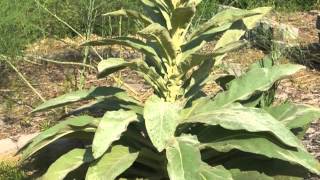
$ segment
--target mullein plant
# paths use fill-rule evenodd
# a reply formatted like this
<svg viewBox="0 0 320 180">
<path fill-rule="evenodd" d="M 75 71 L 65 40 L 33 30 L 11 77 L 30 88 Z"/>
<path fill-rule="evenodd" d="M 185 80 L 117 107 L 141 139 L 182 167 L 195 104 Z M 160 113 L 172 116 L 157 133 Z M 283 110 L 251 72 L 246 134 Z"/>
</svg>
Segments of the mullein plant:
<svg viewBox="0 0 320 180">
<path fill-rule="evenodd" d="M 99 40 L 85 43 L 84 46 L 101 46 L 117 44 L 130 47 L 144 54 L 142 58 L 131 60 L 112 58 L 101 61 L 98 66 L 98 78 L 103 78 L 126 67 L 136 72 L 153 88 L 154 94 L 143 103 L 128 95 L 125 90 L 113 87 L 97 87 L 70 93 L 48 101 L 36 108 L 34 112 L 42 111 L 82 101 L 91 102 L 75 110 L 78 115 L 70 117 L 51 128 L 41 133 L 20 150 L 24 161 L 36 158 L 45 152 L 46 147 L 62 138 L 83 140 L 83 145 L 72 149 L 58 158 L 43 174 L 42 179 L 68 179 L 73 175 L 86 174 L 75 179 L 97 180 L 102 179 L 160 179 L 183 180 L 292 179 L 305 177 L 309 171 L 320 176 L 320 164 L 303 146 L 300 139 L 311 122 L 320 117 L 320 110 L 310 106 L 287 103 L 272 106 L 258 106 L 264 94 L 278 82 L 304 68 L 303 66 L 290 64 L 282 65 L 262 66 L 258 64 L 251 66 L 247 72 L 235 79 L 223 80 L 224 76 L 213 72 L 221 63 L 228 52 L 238 49 L 246 43 L 242 38 L 246 31 L 252 29 L 272 8 L 264 7 L 251 10 L 227 9 L 218 13 L 193 31 L 189 28 L 201 0 L 140 0 L 147 15 L 136 11 L 123 9 L 104 15 L 130 17 L 144 24 L 145 28 L 138 32 L 143 41 L 132 37 L 118 37 Z M 208 97 L 202 90 L 206 83 L 218 82 L 225 89 L 214 96 Z M 214 51 L 207 53 L 198 53 L 211 40 L 216 41 Z M 91 116 L 83 115 L 91 109 L 99 110 L 106 113 L 101 116 Z"/>
</svg>

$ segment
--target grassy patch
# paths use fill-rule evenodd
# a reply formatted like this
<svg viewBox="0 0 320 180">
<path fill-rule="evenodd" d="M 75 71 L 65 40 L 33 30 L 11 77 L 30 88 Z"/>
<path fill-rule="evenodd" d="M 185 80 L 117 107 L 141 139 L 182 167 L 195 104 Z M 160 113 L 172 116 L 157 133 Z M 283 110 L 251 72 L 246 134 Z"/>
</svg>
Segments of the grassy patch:
<svg viewBox="0 0 320 180">
<path fill-rule="evenodd" d="M 3 180 L 23 180 L 27 179 L 27 177 L 25 173 L 17 167 L 14 163 L 0 162 L 0 179 Z"/>
</svg>

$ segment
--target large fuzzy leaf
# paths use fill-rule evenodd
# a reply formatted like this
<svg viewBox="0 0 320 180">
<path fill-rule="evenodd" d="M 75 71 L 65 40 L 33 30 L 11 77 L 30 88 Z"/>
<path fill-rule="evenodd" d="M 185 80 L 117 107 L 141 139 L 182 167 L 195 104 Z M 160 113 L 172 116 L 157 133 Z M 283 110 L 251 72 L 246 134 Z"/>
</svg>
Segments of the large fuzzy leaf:
<svg viewBox="0 0 320 180">
<path fill-rule="evenodd" d="M 66 114 L 65 117 L 68 117 L 72 115 L 76 115 L 82 113 L 86 111 L 96 111 L 96 110 L 105 112 L 108 111 L 115 111 L 121 109 L 134 111 L 137 114 L 142 115 L 143 113 L 143 108 L 141 104 L 139 103 L 135 103 L 124 101 L 118 98 L 114 97 L 109 97 L 111 98 L 104 98 L 98 99 L 82 106 L 71 111 Z"/>
<path fill-rule="evenodd" d="M 223 165 L 228 168 L 232 174 L 233 178 L 238 180 L 255 180 L 259 179 L 264 180 L 301 180 L 308 176 L 308 172 L 303 168 L 297 165 L 293 165 L 285 161 L 281 161 L 276 159 L 267 159 L 260 156 L 252 155 L 245 155 L 241 154 L 240 156 L 236 156 L 231 159 Z"/>
<path fill-rule="evenodd" d="M 232 175 L 233 179 L 240 180 L 276 180 L 273 177 L 265 175 L 266 174 L 260 173 L 257 171 L 241 171 L 238 169 L 231 169 L 230 171 Z M 284 178 L 283 180 L 285 180 Z M 288 180 L 290 180 L 289 178 Z M 293 180 L 292 178 L 291 180 Z"/>
<path fill-rule="evenodd" d="M 87 172 L 86 179 L 89 180 L 97 180 L 101 179 L 108 180 L 114 180 L 131 166 L 137 158 L 139 154 L 139 153 L 132 150 L 127 147 L 122 146 L 120 145 L 116 145 L 118 146 L 113 146 L 110 151 L 103 155 L 100 159 L 95 162 L 91 164 Z"/>
<path fill-rule="evenodd" d="M 212 167 L 204 163 L 202 163 L 200 170 L 200 176 L 202 180 L 233 180 L 231 173 L 226 169 L 222 166 L 218 166 Z"/>
<path fill-rule="evenodd" d="M 83 164 L 92 161 L 92 159 L 90 156 L 89 152 L 85 149 L 75 149 L 70 151 L 62 156 L 51 165 L 47 171 L 43 176 L 42 179 L 47 180 L 62 180 L 72 171 L 78 168 Z"/>
<path fill-rule="evenodd" d="M 33 139 L 20 150 L 22 153 L 24 159 L 25 159 L 29 157 L 47 145 L 56 140 L 69 134 L 70 134 L 81 131 L 88 132 L 95 132 L 96 129 L 98 125 L 99 121 L 98 119 L 88 116 L 80 116 L 76 117 L 70 118 L 54 126 L 43 132 L 37 136 Z"/>
<path fill-rule="evenodd" d="M 181 137 L 172 139 L 172 142 L 170 142 L 170 146 L 166 149 L 166 154 L 168 162 L 167 169 L 171 180 L 200 180 L 200 176 L 199 172 L 201 164 L 201 157 L 200 152 L 197 146 L 198 146 L 198 142 L 196 138 L 189 136 L 185 136 Z"/>
<path fill-rule="evenodd" d="M 242 22 L 238 22 L 234 24 L 233 25 L 229 30 L 225 32 L 216 44 L 214 50 L 218 49 L 225 46 L 226 45 L 237 41 L 249 30 L 253 29 L 259 21 L 271 11 L 271 8 L 267 7 L 260 7 L 262 8 L 257 8 L 250 11 L 252 13 L 257 13 L 256 15 L 252 15 L 248 17 L 242 19 Z M 223 59 L 225 55 L 222 55 L 216 58 L 217 62 L 217 64 L 220 64 L 221 60 Z M 238 9 L 229 9 L 232 11 L 236 11 Z"/>
<path fill-rule="evenodd" d="M 146 102 L 144 110 L 144 116 L 146 128 L 149 136 L 152 142 L 159 152 L 160 152 L 166 148 L 169 139 L 173 138 L 176 128 L 178 121 L 179 123 L 180 117 L 179 112 L 180 108 L 175 104 L 170 103 L 163 100 L 156 96 L 151 96 Z"/>
<path fill-rule="evenodd" d="M 176 8 L 172 13 L 171 19 L 172 29 L 171 33 L 173 41 L 179 46 L 181 46 L 181 45 L 185 39 L 188 29 L 191 24 L 191 23 L 196 11 L 196 7 L 194 5 L 190 5 L 192 6 L 182 7 Z"/>
<path fill-rule="evenodd" d="M 285 147 L 270 138 L 270 137 L 259 134 L 252 133 L 248 133 L 241 131 L 240 132 L 230 131 L 220 128 L 210 128 L 210 127 L 205 130 L 198 136 L 200 141 L 204 144 L 200 145 L 203 147 L 209 147 L 214 149 L 219 152 L 229 152 L 235 149 L 245 152 L 257 154 L 270 158 L 274 158 L 289 162 L 294 164 L 298 164 L 304 167 L 310 171 L 319 175 L 320 171 L 320 163 L 311 155 L 305 150 L 301 149 L 296 149 L 298 150 L 287 148 Z"/>
<path fill-rule="evenodd" d="M 232 23 L 245 18 L 248 17 L 250 17 L 261 13 L 253 10 L 232 9 L 228 9 L 218 13 L 205 23 L 200 26 L 196 31 L 192 33 L 191 38 L 193 38 L 202 34 L 213 28 L 224 25 L 225 24 Z"/>
<path fill-rule="evenodd" d="M 301 128 L 320 118 L 320 109 L 311 106 L 289 103 L 285 103 L 283 104 L 271 107 L 264 109 L 268 112 L 274 117 L 279 120 L 286 125 L 289 129 Z"/>
<path fill-rule="evenodd" d="M 210 59 L 208 59 L 202 63 L 196 71 L 194 71 L 187 82 L 188 82 L 186 90 L 186 97 L 191 96 L 198 92 L 206 82 L 207 78 L 208 80 L 208 75 L 212 68 L 214 64 L 214 61 Z"/>
<path fill-rule="evenodd" d="M 96 159 L 100 157 L 106 152 L 113 142 L 120 139 L 122 133 L 125 132 L 129 124 L 135 121 L 137 121 L 137 116 L 134 112 L 130 111 L 118 110 L 120 111 L 113 111 L 107 112 L 101 120 L 95 134 L 92 146 L 93 155 Z"/>
<path fill-rule="evenodd" d="M 133 48 L 143 53 L 151 58 L 154 62 L 154 64 L 158 67 L 156 68 L 162 69 L 161 63 L 162 64 L 161 60 L 156 51 L 151 47 L 141 40 L 129 37 L 116 37 L 118 38 L 106 39 L 88 42 L 82 45 L 87 46 L 97 46 L 112 45 L 116 44 L 125 46 Z"/>
<path fill-rule="evenodd" d="M 201 50 L 206 43 L 204 42 L 203 41 L 200 45 L 193 48 L 188 49 L 184 49 L 181 55 L 180 55 L 181 57 L 179 62 L 177 62 L 178 64 L 179 71 L 182 73 L 188 72 L 190 69 L 199 65 L 204 62 L 207 58 L 195 57 L 196 53 Z"/>
<path fill-rule="evenodd" d="M 203 105 L 197 106 L 197 109 L 190 107 L 194 114 L 186 118 L 182 123 L 201 123 L 216 126 L 214 125 L 219 125 L 224 128 L 231 130 L 245 130 L 251 132 L 267 132 L 273 135 L 279 139 L 282 143 L 292 147 L 301 148 L 303 149 L 301 144 L 298 141 L 296 137 L 292 134 L 290 130 L 285 127 L 282 123 L 275 119 L 269 114 L 264 111 L 259 109 L 242 107 L 241 105 L 237 105 L 229 106 L 225 108 L 217 109 L 215 110 L 210 101 L 209 101 Z M 183 113 L 193 114 L 186 111 L 182 111 Z"/>
<path fill-rule="evenodd" d="M 153 23 L 138 33 L 146 36 L 150 36 L 154 38 L 158 41 L 161 46 L 163 50 L 167 55 L 167 59 L 174 59 L 176 56 L 178 52 L 179 48 L 179 46 L 176 46 L 174 41 L 171 38 L 169 31 L 164 27 L 159 24 L 155 23 Z"/>
<path fill-rule="evenodd" d="M 140 60 L 135 60 L 125 61 L 124 59 L 120 58 L 110 58 L 106 60 L 102 60 L 98 65 L 98 78 L 102 78 L 108 75 L 123 69 L 132 65 L 138 64 L 137 63 L 137 61 L 142 61 Z"/>
<path fill-rule="evenodd" d="M 141 13 L 138 12 L 138 11 L 122 9 L 120 10 L 116 10 L 118 11 L 110 12 L 102 15 L 107 16 L 121 16 L 133 18 L 138 20 L 145 24 L 148 24 L 146 25 L 153 23 L 153 21 Z"/>
<path fill-rule="evenodd" d="M 198 46 L 203 42 L 209 42 L 216 39 L 214 38 L 218 37 L 216 36 L 224 32 L 229 29 L 232 25 L 232 23 L 228 23 L 228 24 L 223 25 L 212 29 L 206 32 L 201 34 L 186 42 L 182 47 L 182 49 L 187 49 L 194 48 Z"/>
<path fill-rule="evenodd" d="M 287 65 L 282 65 L 274 66 L 270 68 L 257 68 L 253 69 L 239 78 L 236 79 L 231 82 L 228 90 L 219 94 L 215 97 L 214 102 L 211 106 L 217 107 L 221 107 L 226 106 L 234 102 L 242 100 L 246 100 L 250 98 L 255 92 L 264 91 L 268 90 L 275 82 L 295 73 L 304 68 L 303 66 L 297 65 L 285 64 Z"/>
<path fill-rule="evenodd" d="M 113 87 L 95 87 L 97 88 L 92 88 L 89 90 L 81 90 L 69 93 L 47 101 L 42 104 L 32 111 L 35 112 L 42 111 L 63 106 L 76 102 L 86 100 L 88 100 L 101 97 L 112 96 L 125 93 L 125 91 L 121 89 Z"/>
</svg>

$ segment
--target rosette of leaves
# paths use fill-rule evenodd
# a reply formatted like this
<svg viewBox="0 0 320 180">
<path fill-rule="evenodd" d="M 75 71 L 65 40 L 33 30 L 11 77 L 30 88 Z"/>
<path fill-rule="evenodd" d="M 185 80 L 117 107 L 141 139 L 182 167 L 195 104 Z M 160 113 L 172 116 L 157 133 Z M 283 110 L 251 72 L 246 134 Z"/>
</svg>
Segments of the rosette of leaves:
<svg viewBox="0 0 320 180">
<path fill-rule="evenodd" d="M 140 102 L 129 96 L 124 90 L 112 87 L 99 87 L 67 94 L 48 101 L 38 107 L 33 111 L 40 111 L 63 106 L 84 100 L 92 102 L 75 110 L 78 114 L 83 114 L 89 109 L 99 109 L 105 113 L 101 118 L 81 115 L 71 117 L 42 133 L 20 150 L 25 160 L 35 157 L 44 152 L 46 147 L 62 138 L 83 140 L 82 146 L 70 149 L 51 164 L 42 179 L 68 179 L 72 175 L 86 174 L 78 179 L 170 179 L 174 180 L 253 179 L 288 179 L 304 177 L 309 172 L 320 175 L 320 164 L 303 146 L 300 139 L 309 123 L 320 117 L 320 110 L 310 106 L 287 103 L 274 106 L 258 106 L 264 93 L 280 80 L 304 68 L 299 65 L 292 65 L 252 66 L 247 73 L 235 79 L 212 73 L 212 69 L 216 68 L 227 53 L 240 47 L 246 42 L 240 39 L 251 28 L 272 9 L 266 7 L 250 10 L 228 9 L 218 13 L 192 32 L 189 28 L 200 0 L 141 0 L 147 14 L 145 15 L 135 11 L 122 9 L 118 11 L 105 14 L 107 16 L 121 16 L 130 17 L 145 24 L 145 28 L 140 31 L 139 35 L 144 37 L 144 41 L 127 36 L 89 42 L 84 45 L 97 46 L 118 44 L 130 47 L 145 54 L 142 59 L 129 60 L 112 58 L 101 61 L 98 67 L 100 79 L 124 68 L 129 68 L 139 73 L 154 90 L 154 94 L 144 102 Z M 215 81 L 225 89 L 212 97 L 207 97 L 202 91 L 202 86 Z M 216 41 L 214 50 L 208 54 L 198 52 L 211 40 Z"/>
</svg>

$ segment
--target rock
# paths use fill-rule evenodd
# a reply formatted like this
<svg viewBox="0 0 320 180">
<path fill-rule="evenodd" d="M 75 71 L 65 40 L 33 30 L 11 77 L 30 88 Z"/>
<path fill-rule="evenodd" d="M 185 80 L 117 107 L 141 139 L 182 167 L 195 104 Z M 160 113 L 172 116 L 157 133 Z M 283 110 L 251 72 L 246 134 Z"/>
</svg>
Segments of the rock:
<svg viewBox="0 0 320 180">
<path fill-rule="evenodd" d="M 295 45 L 298 43 L 296 42 L 299 37 L 299 29 L 291 25 L 281 23 L 278 28 L 279 28 L 280 38 L 280 40 L 285 42 L 288 43 L 289 46 Z"/>
<path fill-rule="evenodd" d="M 1 118 L 0 120 L 0 128 L 4 128 L 5 124 L 5 123 Z"/>
<path fill-rule="evenodd" d="M 17 147 L 20 149 L 21 148 L 25 145 L 32 139 L 38 135 L 40 133 L 36 133 L 32 134 L 26 135 L 21 135 L 18 139 L 17 143 Z"/>
<path fill-rule="evenodd" d="M 314 15 L 319 15 L 320 13 L 320 11 L 318 10 L 311 10 L 310 9 L 309 14 Z"/>
<path fill-rule="evenodd" d="M 0 141 L 0 154 L 12 154 L 16 153 L 18 149 L 17 145 L 14 141 L 9 138 L 1 140 Z"/>
</svg>

